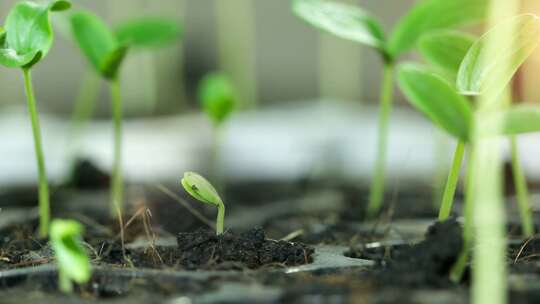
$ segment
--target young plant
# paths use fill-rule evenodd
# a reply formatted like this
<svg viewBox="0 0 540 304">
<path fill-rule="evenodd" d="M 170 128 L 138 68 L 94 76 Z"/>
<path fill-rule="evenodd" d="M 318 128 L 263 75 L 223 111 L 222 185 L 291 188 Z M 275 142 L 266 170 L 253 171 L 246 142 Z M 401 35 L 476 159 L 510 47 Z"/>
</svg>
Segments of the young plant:
<svg viewBox="0 0 540 304">
<path fill-rule="evenodd" d="M 450 79 L 455 80 L 458 75 L 462 61 L 473 46 L 475 41 L 472 36 L 463 33 L 446 31 L 439 31 L 424 35 L 419 41 L 419 49 L 428 62 L 437 67 L 448 75 Z M 534 234 L 534 227 L 529 206 L 528 192 L 525 177 L 522 172 L 517 145 L 517 140 L 515 135 L 511 135 L 510 139 L 512 167 L 514 182 L 516 186 L 517 198 L 522 224 L 523 235 L 528 238 Z M 447 181 L 439 215 L 439 220 L 445 220 L 450 215 L 452 203 L 458 179 L 459 168 L 461 164 L 463 156 L 463 142 L 459 142 L 456 151 L 451 171 Z M 505 106 L 509 107 L 511 103 L 511 99 L 508 95 Z M 528 21 L 524 20 L 521 24 L 525 25 Z M 527 53 L 527 47 L 522 51 Z M 483 37 L 484 42 L 488 37 Z M 527 26 L 521 28 L 527 30 Z M 535 45 L 533 40 L 533 44 L 529 48 Z M 477 49 L 480 44 L 476 44 Z M 471 64 L 465 63 L 464 66 Z M 512 71 L 509 75 L 513 75 Z"/>
<path fill-rule="evenodd" d="M 216 190 L 211 184 L 210 182 L 200 175 L 194 172 L 185 172 L 183 178 L 181 179 L 181 183 L 184 189 L 194 198 L 203 203 L 214 205 L 218 208 L 218 212 L 216 222 L 216 235 L 222 234 L 224 230 L 224 223 L 225 207 L 223 202 Z"/>
<path fill-rule="evenodd" d="M 114 134 L 114 155 L 111 186 L 111 206 L 113 214 L 121 215 L 123 207 L 123 178 L 121 161 L 122 123 L 122 101 L 118 76 L 118 72 L 128 50 L 128 45 L 119 41 L 119 40 L 98 17 L 88 12 L 77 12 L 72 15 L 70 19 L 74 36 L 76 41 L 87 59 L 102 78 L 109 82 L 112 107 Z"/>
<path fill-rule="evenodd" d="M 75 221 L 71 220 L 53 220 L 51 226 L 51 236 L 50 241 L 55 253 L 58 266 L 59 278 L 59 289 L 65 293 L 71 293 L 73 289 L 72 281 L 81 284 L 88 282 L 91 276 L 91 269 L 89 259 L 82 244 L 82 239 L 83 229 L 82 225 Z"/>
<path fill-rule="evenodd" d="M 401 19 L 387 39 L 379 21 L 360 8 L 353 6 L 331 1 L 319 0 L 294 0 L 291 7 L 296 15 L 310 24 L 333 35 L 369 46 L 379 54 L 384 64 L 382 85 L 380 95 L 380 105 L 377 146 L 377 158 L 374 164 L 374 175 L 371 186 L 367 213 L 369 217 L 375 216 L 380 209 L 384 195 L 384 187 L 389 117 L 392 110 L 394 66 L 400 55 L 414 47 L 420 36 L 429 31 L 466 25 L 480 21 L 485 17 L 488 0 L 432 0 L 422 1 Z"/>
<path fill-rule="evenodd" d="M 223 137 L 223 125 L 230 116 L 236 107 L 238 98 L 231 80 L 223 72 L 212 72 L 205 76 L 199 87 L 199 99 L 203 110 L 213 125 L 214 135 L 214 140 L 212 150 L 213 177 L 218 181 L 217 186 L 221 185 L 221 177 L 219 163 L 219 150 Z"/>
<path fill-rule="evenodd" d="M 19 2 L 12 8 L 7 17 L 4 28 L 0 28 L 0 64 L 10 68 L 20 68 L 23 73 L 28 109 L 31 121 L 38 170 L 39 190 L 40 236 L 46 237 L 49 230 L 50 213 L 49 198 L 49 192 L 46 169 L 43 151 L 41 133 L 38 112 L 32 82 L 31 71 L 32 67 L 43 59 L 48 53 L 53 43 L 54 36 L 52 31 L 50 13 L 68 10 L 72 4 L 68 1 L 57 0 L 46 4 L 40 4 L 28 1 Z"/>
<path fill-rule="evenodd" d="M 506 135 L 516 135 L 526 132 L 540 131 L 540 124 L 537 120 L 540 113 L 540 108 L 532 105 L 513 107 L 486 113 L 483 107 L 473 108 L 471 97 L 475 96 L 489 100 L 494 103 L 500 102 L 503 91 L 519 67 L 540 43 L 540 19 L 532 15 L 520 15 L 494 27 L 474 43 L 465 56 L 459 69 L 455 86 L 429 69 L 409 64 L 402 65 L 398 73 L 399 85 L 413 106 L 422 112 L 436 124 L 459 141 L 447 185 L 450 198 L 446 197 L 441 207 L 440 218 L 447 217 L 450 212 L 464 147 L 480 137 Z M 465 211 L 464 242 L 463 253 L 452 272 L 453 279 L 460 278 L 467 261 L 468 252 L 472 241 L 472 224 L 473 208 L 472 203 L 474 190 L 471 170 L 467 171 Z M 500 48 L 490 56 L 490 65 L 483 62 L 486 55 L 485 45 L 494 37 L 507 33 L 510 29 L 515 29 L 517 39 L 506 48 Z M 481 127 L 487 122 L 501 122 L 502 127 L 498 129 Z M 520 204 L 522 218 L 530 218 L 530 209 Z M 489 118 L 477 121 L 475 117 L 479 113 Z M 500 66 L 507 67 L 501 70 Z M 507 65 L 502 64 L 508 61 Z"/>
</svg>

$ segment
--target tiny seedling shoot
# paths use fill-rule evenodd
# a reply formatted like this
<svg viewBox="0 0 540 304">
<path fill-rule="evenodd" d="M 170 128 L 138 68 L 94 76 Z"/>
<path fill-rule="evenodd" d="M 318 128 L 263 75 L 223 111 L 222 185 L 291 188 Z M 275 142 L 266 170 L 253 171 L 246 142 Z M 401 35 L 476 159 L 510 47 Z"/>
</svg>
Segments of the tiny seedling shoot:
<svg viewBox="0 0 540 304">
<path fill-rule="evenodd" d="M 219 165 L 219 151 L 223 138 L 223 126 L 234 110 L 237 104 L 237 94 L 230 79 L 223 72 L 212 72 L 205 76 L 201 82 L 199 89 L 199 98 L 203 111 L 212 123 L 214 132 L 214 140 L 212 150 L 212 176 L 217 182 L 218 189 L 221 184 L 221 177 Z"/>
<path fill-rule="evenodd" d="M 473 97 L 490 100 L 496 103 L 505 99 L 505 91 L 513 76 L 520 66 L 540 44 L 540 19 L 533 15 L 520 15 L 497 25 L 473 43 L 459 66 L 455 86 L 446 79 L 430 69 L 412 64 L 404 64 L 399 68 L 398 77 L 400 87 L 411 103 L 441 128 L 459 140 L 459 144 L 454 157 L 455 161 L 450 173 L 447 186 L 451 194 L 443 202 L 441 212 L 445 218 L 450 212 L 464 148 L 468 146 L 474 148 L 475 139 L 504 135 L 515 136 L 523 133 L 540 131 L 540 107 L 528 104 L 511 107 L 507 106 L 500 110 L 488 112 L 481 106 L 473 107 Z M 465 205 L 464 246 L 463 253 L 453 269 L 452 278 L 459 281 L 465 268 L 469 251 L 473 240 L 473 194 L 475 190 L 473 185 L 472 168 L 474 161 L 469 161 L 465 189 Z M 499 48 L 490 54 L 490 64 L 485 64 L 483 60 L 486 55 L 486 45 L 496 37 L 506 34 L 511 29 L 515 30 L 515 41 L 504 48 Z M 528 225 L 532 225 L 529 207 L 518 203 L 525 232 Z M 502 125 L 500 129 L 484 126 L 491 126 L 495 124 Z M 489 119 L 476 120 L 480 115 Z"/>
<path fill-rule="evenodd" d="M 488 0 L 433 0 L 421 1 L 406 15 L 399 22 L 387 40 L 382 25 L 378 20 L 362 9 L 358 7 L 326 0 L 293 0 L 292 8 L 296 15 L 310 24 L 333 35 L 371 47 L 379 54 L 384 64 L 382 84 L 380 94 L 380 105 L 376 159 L 374 166 L 374 174 L 371 186 L 367 214 L 370 217 L 376 216 L 383 202 L 388 130 L 389 121 L 392 107 L 394 67 L 396 62 L 402 54 L 414 47 L 421 36 L 429 31 L 466 25 L 482 20 L 485 16 Z"/>
<path fill-rule="evenodd" d="M 203 203 L 214 205 L 218 208 L 218 212 L 216 222 L 216 235 L 222 234 L 224 230 L 224 225 L 225 207 L 223 202 L 216 190 L 209 181 L 200 175 L 196 173 L 192 172 L 186 172 L 182 178 L 181 183 L 184 189 L 194 198 L 199 201 Z"/>
<path fill-rule="evenodd" d="M 121 160 L 122 151 L 121 147 L 122 137 L 122 101 L 118 76 L 118 72 L 128 50 L 128 44 L 118 39 L 113 32 L 109 30 L 103 21 L 96 16 L 88 12 L 75 12 L 71 17 L 71 23 L 74 36 L 82 52 L 101 77 L 108 81 L 110 85 L 110 91 L 112 106 L 112 110 L 114 133 L 114 155 L 111 185 L 111 209 L 113 214 L 120 216 L 123 208 L 123 178 Z"/>
<path fill-rule="evenodd" d="M 91 276 L 91 271 L 90 262 L 82 243 L 83 226 L 77 222 L 72 220 L 65 220 L 57 219 L 52 221 L 50 235 L 51 244 L 54 250 L 58 266 L 59 280 L 59 289 L 65 293 L 71 293 L 73 290 L 73 282 L 80 284 L 87 283 Z"/>
<path fill-rule="evenodd" d="M 23 71 L 25 89 L 32 128 L 37 161 L 39 189 L 40 237 L 46 237 L 49 230 L 50 213 L 49 198 L 49 192 L 45 162 L 37 106 L 32 83 L 31 71 L 34 65 L 41 61 L 47 54 L 52 46 L 54 37 L 51 25 L 50 13 L 68 10 L 72 4 L 68 1 L 55 1 L 45 4 L 40 4 L 28 1 L 16 3 L 8 15 L 3 29 L 0 29 L 0 64 L 10 68 L 19 68 Z"/>
</svg>

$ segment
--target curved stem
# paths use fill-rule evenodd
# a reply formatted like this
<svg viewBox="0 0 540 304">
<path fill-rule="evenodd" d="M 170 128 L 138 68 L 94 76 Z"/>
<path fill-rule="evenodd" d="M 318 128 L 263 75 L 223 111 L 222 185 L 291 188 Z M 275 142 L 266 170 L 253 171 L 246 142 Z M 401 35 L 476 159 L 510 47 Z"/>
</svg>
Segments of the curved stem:
<svg viewBox="0 0 540 304">
<path fill-rule="evenodd" d="M 122 140 L 122 102 L 120 90 L 120 82 L 116 78 L 111 81 L 110 86 L 114 133 L 114 155 L 111 186 L 111 213 L 117 215 L 123 211 L 123 179 L 121 159 L 122 152 L 122 148 L 121 144 Z"/>
<path fill-rule="evenodd" d="M 42 143 L 39 119 L 33 88 L 30 69 L 23 69 L 25 88 L 27 99 L 28 110 L 30 116 L 33 134 L 35 150 L 37 161 L 38 170 L 39 192 L 40 235 L 42 237 L 46 237 L 48 234 L 50 218 L 49 191 Z"/>
<path fill-rule="evenodd" d="M 459 178 L 459 174 L 463 158 L 465 147 L 464 142 L 460 141 L 457 144 L 455 151 L 451 169 L 449 173 L 444 191 L 443 197 L 438 217 L 439 221 L 443 221 L 447 219 L 450 215 L 454 198 L 457 185 Z"/>
<path fill-rule="evenodd" d="M 529 197 L 526 180 L 519 160 L 519 155 L 517 141 L 516 136 L 510 136 L 511 156 L 511 162 L 513 175 L 513 179 L 516 191 L 517 199 L 518 206 L 521 220 L 522 228 L 522 232 L 524 237 L 530 237 L 534 235 L 534 227 L 531 210 L 530 211 Z"/>
<path fill-rule="evenodd" d="M 216 223 L 216 235 L 219 235 L 223 233 L 224 229 L 224 225 L 225 207 L 224 205 L 221 201 L 218 205 L 218 211 Z"/>
<path fill-rule="evenodd" d="M 381 100 L 379 116 L 377 146 L 374 174 L 370 190 L 370 195 L 367 213 L 368 217 L 374 217 L 378 212 L 381 206 L 384 194 L 385 173 L 386 155 L 387 151 L 388 129 L 389 119 L 392 108 L 393 86 L 393 70 L 394 66 L 391 62 L 384 65 L 383 80 L 381 88 Z"/>
</svg>

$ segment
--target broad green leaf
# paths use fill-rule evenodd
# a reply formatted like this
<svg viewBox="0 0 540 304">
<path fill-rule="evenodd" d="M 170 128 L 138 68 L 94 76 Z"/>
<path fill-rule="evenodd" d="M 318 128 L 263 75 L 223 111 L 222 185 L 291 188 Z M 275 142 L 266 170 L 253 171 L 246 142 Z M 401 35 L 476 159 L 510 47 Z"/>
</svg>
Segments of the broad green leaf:
<svg viewBox="0 0 540 304">
<path fill-rule="evenodd" d="M 210 182 L 200 175 L 194 172 L 185 172 L 183 177 L 181 183 L 185 190 L 193 197 L 201 202 L 214 205 L 219 205 L 223 203 L 215 188 L 211 184 Z"/>
<path fill-rule="evenodd" d="M 398 79 L 400 87 L 411 103 L 415 107 L 432 120 L 437 125 L 452 135 L 464 141 L 468 141 L 473 115 L 473 111 L 471 106 L 466 98 L 457 93 L 454 87 L 441 77 L 431 72 L 426 68 L 410 64 L 404 64 L 399 68 L 398 75 Z"/>
<path fill-rule="evenodd" d="M 71 5 L 69 1 L 54 1 L 48 4 L 40 4 L 28 1 L 24 1 L 18 3 L 12 8 L 7 17 L 4 28 L 0 34 L 0 63 L 8 67 L 22 67 L 29 68 L 46 56 L 52 45 L 54 36 L 51 25 L 50 14 L 51 11 L 62 11 L 70 8 Z"/>
<path fill-rule="evenodd" d="M 489 3 L 489 0 L 423 0 L 400 20 L 393 32 L 389 40 L 388 46 L 390 54 L 395 58 L 404 52 L 415 46 L 419 38 L 426 33 L 438 29 L 454 28 L 472 24 L 482 21 L 486 16 Z"/>
<path fill-rule="evenodd" d="M 81 234 L 83 233 L 83 227 L 78 222 L 71 220 L 60 220 L 56 219 L 51 224 L 51 231 L 50 233 L 52 246 L 55 252 L 59 269 L 72 280 L 78 283 L 86 283 L 90 278 L 91 272 L 89 259 L 83 246 Z"/>
<path fill-rule="evenodd" d="M 315 27 L 339 37 L 361 43 L 375 48 L 386 54 L 384 33 L 379 22 L 363 10 L 358 7 L 341 3 L 323 0 L 294 0 L 292 4 L 292 10 L 298 17 Z"/>
<path fill-rule="evenodd" d="M 224 74 L 219 72 L 215 72 L 209 74 L 203 79 L 199 88 L 199 96 L 202 107 L 207 116 L 217 125 L 223 123 L 232 113 L 236 105 L 237 99 L 237 95 L 229 78 Z"/>
<path fill-rule="evenodd" d="M 463 60 L 458 74 L 457 83 L 457 88 L 462 94 L 469 95 L 480 95 L 488 90 L 494 94 L 502 92 L 515 73 L 522 64 L 540 44 L 540 18 L 534 15 L 528 14 L 514 17 L 495 26 L 474 43 Z M 505 42 L 494 54 L 490 54 L 489 62 L 485 62 L 486 52 L 486 42 L 495 39 L 500 36 L 504 37 L 507 31 L 516 31 L 512 33 L 515 38 L 513 42 Z M 506 71 L 500 66 L 508 66 Z"/>
<path fill-rule="evenodd" d="M 506 135 L 514 135 L 532 132 L 540 132 L 540 106 L 532 104 L 522 104 L 520 105 L 514 106 L 494 116 L 494 119 L 499 119 L 503 122 L 502 133 Z"/>
<path fill-rule="evenodd" d="M 88 12 L 76 12 L 71 17 L 71 23 L 72 29 L 75 39 L 83 53 L 98 72 L 104 77 L 109 79 L 115 77 L 123 59 L 126 55 L 127 47 L 119 43 L 114 35 L 100 18 Z"/>
<path fill-rule="evenodd" d="M 419 51 L 428 63 L 437 67 L 452 75 L 455 80 L 462 61 L 469 49 L 475 41 L 475 39 L 472 35 L 456 31 L 446 30 L 438 30 L 426 34 L 421 37 L 418 43 Z"/>
<path fill-rule="evenodd" d="M 156 18 L 145 17 L 132 20 L 120 25 L 116 30 L 116 37 L 121 44 L 125 44 L 135 48 L 146 48 L 161 47 L 176 42 L 181 38 L 182 30 L 180 25 L 178 22 L 161 18 L 154 17 Z"/>
</svg>

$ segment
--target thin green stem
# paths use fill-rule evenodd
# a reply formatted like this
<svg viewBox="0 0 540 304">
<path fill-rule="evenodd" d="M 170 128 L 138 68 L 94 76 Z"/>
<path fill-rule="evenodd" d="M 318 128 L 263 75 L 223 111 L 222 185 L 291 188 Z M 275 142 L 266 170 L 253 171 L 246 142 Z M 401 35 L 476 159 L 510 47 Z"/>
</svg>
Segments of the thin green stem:
<svg viewBox="0 0 540 304">
<path fill-rule="evenodd" d="M 523 236 L 527 238 L 534 235 L 534 226 L 532 218 L 532 214 L 530 208 L 529 199 L 529 195 L 525 177 L 523 172 L 519 158 L 518 146 L 516 136 L 510 136 L 511 156 L 511 162 L 513 175 L 513 179 L 516 191 L 517 199 L 518 206 L 521 220 Z"/>
<path fill-rule="evenodd" d="M 460 141 L 457 144 L 455 151 L 451 169 L 449 173 L 444 191 L 441 205 L 438 217 L 439 221 L 443 221 L 447 219 L 450 215 L 455 194 L 459 178 L 459 174 L 461 167 L 465 146 L 464 142 Z"/>
<path fill-rule="evenodd" d="M 59 269 L 58 274 L 59 272 L 58 282 L 60 291 L 66 294 L 71 294 L 73 291 L 73 285 L 70 279 L 62 269 Z"/>
<path fill-rule="evenodd" d="M 216 223 L 216 234 L 219 235 L 223 233 L 224 229 L 224 225 L 225 207 L 222 201 L 218 205 L 218 211 Z"/>
<path fill-rule="evenodd" d="M 392 108 L 393 88 L 393 70 L 394 66 L 392 62 L 387 62 L 384 67 L 383 76 L 383 80 L 381 88 L 381 100 L 379 116 L 377 146 L 374 174 L 370 191 L 369 203 L 367 211 L 368 217 L 372 218 L 377 214 L 381 206 L 384 194 L 385 173 L 386 161 L 389 120 Z"/>
<path fill-rule="evenodd" d="M 33 88 L 30 69 L 23 69 L 24 80 L 29 114 L 30 116 L 33 134 L 35 150 L 37 161 L 38 170 L 39 192 L 40 235 L 42 237 L 46 237 L 48 234 L 50 218 L 49 188 L 47 178 L 41 135 L 39 119 Z"/>
<path fill-rule="evenodd" d="M 122 162 L 121 156 L 122 154 L 122 103 L 119 80 L 115 78 L 110 83 L 110 89 L 112 105 L 112 109 L 114 133 L 114 155 L 112 172 L 111 191 L 111 211 L 113 215 L 118 216 L 118 213 L 121 213 L 123 209 L 123 185 Z"/>
<path fill-rule="evenodd" d="M 467 172 L 465 190 L 466 191 L 465 196 L 464 221 L 463 232 L 463 246 L 458 259 L 451 270 L 450 277 L 452 281 L 456 283 L 460 281 L 466 268 L 473 238 L 473 215 L 474 187 L 473 183 L 474 181 L 473 160 L 469 158 L 467 166 Z M 468 154 L 472 156 L 472 153 Z"/>
</svg>

